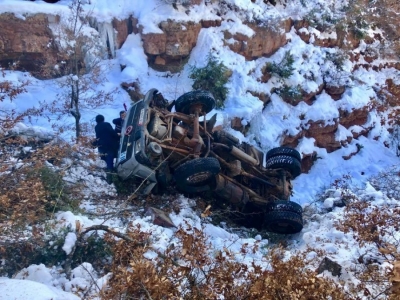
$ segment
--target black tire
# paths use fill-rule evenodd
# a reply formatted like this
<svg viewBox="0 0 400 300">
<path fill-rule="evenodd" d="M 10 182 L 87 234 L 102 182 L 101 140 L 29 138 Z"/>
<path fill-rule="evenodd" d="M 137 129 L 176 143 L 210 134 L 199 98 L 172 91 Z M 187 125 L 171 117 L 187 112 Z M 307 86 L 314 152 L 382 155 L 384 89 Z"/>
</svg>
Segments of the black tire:
<svg viewBox="0 0 400 300">
<path fill-rule="evenodd" d="M 280 200 L 275 200 L 277 201 L 272 201 L 267 204 L 265 208 L 266 213 L 267 212 L 276 211 L 284 211 L 293 212 L 297 213 L 301 215 L 303 211 L 302 207 L 299 204 L 292 201 Z"/>
<path fill-rule="evenodd" d="M 290 156 L 295 158 L 300 161 L 301 161 L 301 155 L 296 149 L 289 147 L 277 147 L 268 151 L 266 155 L 266 159 L 277 156 L 282 155 Z"/>
<path fill-rule="evenodd" d="M 175 111 L 182 113 L 189 114 L 193 113 L 193 109 L 194 105 L 198 104 L 202 105 L 202 112 L 206 114 L 212 110 L 216 106 L 216 102 L 213 96 L 210 92 L 202 90 L 196 90 L 184 94 L 179 97 L 175 102 Z"/>
<path fill-rule="evenodd" d="M 303 228 L 303 224 L 302 215 L 294 212 L 284 211 L 271 211 L 265 213 L 264 225 L 263 226 L 267 231 L 275 233 L 284 234 L 292 234 L 300 232 Z"/>
<path fill-rule="evenodd" d="M 174 175 L 177 185 L 178 189 L 184 192 L 191 193 L 197 193 L 206 191 L 210 189 L 209 184 L 214 183 L 215 177 L 220 171 L 220 166 L 219 162 L 216 158 L 210 157 L 205 158 L 199 158 L 188 161 L 180 166 L 175 170 Z"/>
<path fill-rule="evenodd" d="M 285 155 L 278 155 L 280 156 L 275 156 L 268 159 L 267 158 L 266 164 L 266 168 L 273 169 L 277 169 L 281 168 L 287 170 L 292 176 L 292 178 L 296 178 L 297 176 L 301 174 L 301 164 L 299 160 L 293 157 Z"/>
</svg>

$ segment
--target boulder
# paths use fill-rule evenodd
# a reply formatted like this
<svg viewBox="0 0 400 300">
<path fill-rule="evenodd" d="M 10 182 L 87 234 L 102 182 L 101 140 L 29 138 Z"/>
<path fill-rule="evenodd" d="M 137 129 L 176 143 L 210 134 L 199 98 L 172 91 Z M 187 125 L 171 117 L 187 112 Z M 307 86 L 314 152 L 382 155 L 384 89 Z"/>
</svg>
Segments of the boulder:
<svg viewBox="0 0 400 300">
<path fill-rule="evenodd" d="M 317 270 L 317 273 L 320 274 L 325 271 L 329 271 L 333 276 L 340 276 L 342 271 L 342 266 L 340 265 L 336 262 L 327 257 L 325 257 L 321 262 Z"/>
<path fill-rule="evenodd" d="M 169 216 L 168 217 L 167 213 L 159 209 L 153 207 L 149 207 L 147 210 L 146 215 L 151 216 L 153 224 L 164 227 L 168 228 L 172 227 L 176 227 L 173 223 Z"/>
</svg>

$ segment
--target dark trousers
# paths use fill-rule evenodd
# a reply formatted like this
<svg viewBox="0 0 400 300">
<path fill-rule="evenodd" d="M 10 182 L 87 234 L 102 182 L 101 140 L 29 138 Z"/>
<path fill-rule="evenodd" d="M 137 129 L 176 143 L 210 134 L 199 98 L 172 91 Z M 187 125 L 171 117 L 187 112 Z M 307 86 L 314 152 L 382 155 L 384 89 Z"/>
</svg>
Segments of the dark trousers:
<svg viewBox="0 0 400 300">
<path fill-rule="evenodd" d="M 115 154 L 112 152 L 108 153 L 100 153 L 101 157 L 101 159 L 105 161 L 107 166 L 108 171 L 109 170 L 113 170 L 114 164 L 114 160 Z"/>
</svg>

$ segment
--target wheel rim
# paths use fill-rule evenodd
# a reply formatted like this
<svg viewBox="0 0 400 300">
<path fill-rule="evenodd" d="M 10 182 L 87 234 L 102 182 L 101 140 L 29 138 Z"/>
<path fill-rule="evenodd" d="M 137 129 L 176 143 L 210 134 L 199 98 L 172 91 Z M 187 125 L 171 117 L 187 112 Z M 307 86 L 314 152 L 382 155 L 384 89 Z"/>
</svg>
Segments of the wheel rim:
<svg viewBox="0 0 400 300">
<path fill-rule="evenodd" d="M 194 185 L 203 184 L 209 180 L 211 178 L 212 174 L 211 172 L 206 171 L 204 172 L 200 172 L 192 175 L 187 178 L 187 183 L 191 185 Z"/>
</svg>

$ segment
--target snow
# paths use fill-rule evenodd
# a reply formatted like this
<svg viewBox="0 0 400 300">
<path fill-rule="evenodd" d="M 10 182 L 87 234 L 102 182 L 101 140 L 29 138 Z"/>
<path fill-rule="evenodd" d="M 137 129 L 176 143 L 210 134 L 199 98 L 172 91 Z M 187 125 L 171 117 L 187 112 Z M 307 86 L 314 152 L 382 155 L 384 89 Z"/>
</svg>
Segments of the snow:
<svg viewBox="0 0 400 300">
<path fill-rule="evenodd" d="M 69 255 L 74 247 L 77 240 L 77 237 L 75 233 L 71 232 L 70 232 L 66 235 L 65 240 L 65 242 L 62 248 L 65 251 L 67 255 Z"/>
<path fill-rule="evenodd" d="M 229 50 L 222 42 L 223 30 L 250 36 L 255 33 L 241 21 L 242 17 L 233 12 L 225 19 L 219 28 L 202 29 L 187 64 L 180 74 L 158 72 L 149 68 L 139 34 L 130 34 L 121 48 L 112 52 L 112 58 L 104 71 L 111 89 L 123 82 L 139 81 L 144 91 L 155 87 L 168 99 L 175 99 L 183 93 L 191 90 L 191 81 L 188 77 L 189 65 L 204 66 L 208 53 L 215 53 L 234 72 L 228 85 L 229 93 L 224 110 L 214 110 L 209 114 L 218 113 L 218 123 L 226 127 L 235 116 L 241 118 L 243 125 L 252 124 L 246 136 L 231 129 L 227 129 L 242 141 L 257 144 L 264 152 L 280 145 L 282 132 L 295 136 L 310 121 L 324 121 L 324 125 L 331 125 L 339 115 L 339 110 L 350 112 L 368 105 L 376 95 L 373 86 L 384 84 L 388 77 L 400 84 L 400 74 L 396 69 L 386 68 L 381 71 L 367 70 L 362 67 L 355 71 L 342 98 L 336 101 L 324 92 L 317 96 L 312 106 L 302 102 L 295 106 L 286 103 L 275 93 L 270 94 L 271 101 L 265 108 L 259 99 L 250 94 L 249 90 L 269 93 L 271 86 L 282 87 L 283 81 L 273 77 L 266 85 L 255 80 L 265 62 L 280 62 L 288 49 L 295 58 L 295 72 L 285 83 L 292 85 L 300 85 L 308 92 L 316 91 L 332 65 L 327 62 L 326 53 L 335 49 L 326 50 L 303 42 L 293 31 L 287 34 L 289 43 L 270 57 L 249 61 Z M 302 174 L 293 181 L 294 193 L 291 200 L 300 204 L 305 208 L 316 202 L 316 197 L 335 181 L 349 174 L 353 186 L 363 189 L 366 195 L 375 199 L 375 203 L 391 203 L 382 192 L 376 190 L 367 180 L 399 163 L 395 150 L 384 146 L 391 138 L 387 128 L 382 125 L 376 112 L 371 110 L 367 124 L 375 126 L 368 137 L 361 136 L 340 149 L 331 153 L 316 146 L 314 138 L 303 137 L 296 148 L 303 156 L 316 152 L 316 161 L 308 174 Z M 137 18 L 145 33 L 160 33 L 159 23 L 168 19 L 174 19 L 183 21 L 218 20 L 212 4 L 201 4 L 192 8 L 188 14 L 181 6 L 177 10 L 160 0 L 135 0 L 132 6 L 132 0 L 92 0 L 85 6 L 96 17 L 101 39 L 105 41 L 108 37 L 111 45 L 115 45 L 115 36 L 110 24 L 113 19 L 123 20 L 132 15 Z M 99 278 L 90 264 L 84 262 L 72 271 L 73 278 L 69 280 L 59 275 L 55 269 L 40 265 L 33 265 L 20 271 L 13 279 L 0 278 L 0 299 L 65 300 L 80 299 L 75 294 L 77 288 L 86 289 L 94 277 L 99 288 L 106 284 L 107 276 Z M 332 228 L 333 220 L 343 218 L 343 209 L 334 206 L 335 201 L 340 200 L 340 194 L 336 191 L 321 201 L 321 207 L 331 211 L 323 216 L 316 214 L 294 238 L 297 242 L 295 248 L 301 250 L 310 247 L 323 249 L 334 257 L 339 264 L 346 267 L 357 254 L 358 246 L 351 236 Z M 269 241 L 258 234 L 254 238 L 239 236 L 221 223 L 220 227 L 203 222 L 193 211 L 194 202 L 182 196 L 179 200 L 181 207 L 179 214 L 171 213 L 170 217 L 176 226 L 185 226 L 185 220 L 192 226 L 203 230 L 215 250 L 227 247 L 241 259 L 240 250 L 243 245 L 268 245 Z M 39 101 L 51 102 L 59 92 L 52 80 L 39 80 L 26 73 L 6 71 L 5 79 L 15 82 L 29 81 L 27 92 L 18 96 L 15 100 L 2 102 L 2 109 L 24 110 L 31 107 L 39 107 Z M 256 20 L 266 21 L 289 15 L 295 19 L 307 13 L 307 8 L 294 1 L 289 1 L 284 9 L 280 4 L 274 7 L 259 0 L 253 3 L 247 0 L 225 0 L 230 4 L 241 8 L 249 21 Z M 47 4 L 42 1 L 0 0 L 0 13 L 11 12 L 22 19 L 32 13 L 67 14 L 70 1 L 62 0 L 56 4 Z M 98 224 L 105 224 L 121 230 L 125 227 L 117 220 L 92 219 L 69 212 L 61 212 L 54 217 L 58 228 L 68 227 L 71 231 L 66 236 L 62 250 L 69 255 L 78 238 L 74 232 L 78 223 L 83 228 Z M 153 248 L 162 251 L 174 240 L 174 229 L 168 229 L 152 224 L 149 217 L 142 218 L 135 216 L 131 223 L 141 226 L 141 230 L 151 233 L 154 239 Z M 94 116 L 99 113 L 105 114 L 106 122 L 117 116 L 123 104 L 131 102 L 126 92 L 121 91 L 110 106 L 99 109 L 82 111 L 82 120 L 93 124 Z M 77 167 L 66 176 L 66 180 L 86 180 L 100 192 L 112 195 L 116 192 L 97 177 L 87 173 L 86 169 Z M 13 130 L 17 133 L 34 133 L 44 137 L 53 135 L 46 119 L 33 118 L 30 124 L 20 123 Z M 354 126 L 348 129 L 340 125 L 336 135 L 336 141 L 343 141 L 354 132 L 361 132 L 363 126 Z M 244 261 L 263 264 L 263 252 L 257 252 L 252 255 L 248 254 Z M 327 2 L 339 6 L 347 1 L 329 1 L 316 0 L 309 2 L 308 7 Z M 321 38 L 336 38 L 335 34 L 322 35 L 315 29 L 303 30 Z M 360 152 L 345 161 L 343 157 L 357 150 L 358 145 L 362 145 Z M 150 249 L 144 256 L 150 260 L 158 254 Z M 345 71 L 351 69 L 351 61 L 346 61 L 343 67 Z M 306 80 L 302 74 L 314 74 L 314 80 Z M 83 207 L 88 210 L 96 209 L 86 202 Z M 64 116 L 63 122 L 73 122 L 70 117 Z M 367 46 L 361 43 L 359 51 Z M 309 258 L 318 253 L 309 252 Z M 350 275 L 345 272 L 342 279 Z"/>
<path fill-rule="evenodd" d="M 77 300 L 82 299 L 70 293 L 66 292 L 56 288 L 51 288 L 51 286 L 37 282 L 33 280 L 26 279 L 26 280 L 4 278 L 0 278 L 0 288 L 1 292 L 0 297 L 1 300 L 21 299 L 44 300 Z"/>
</svg>

